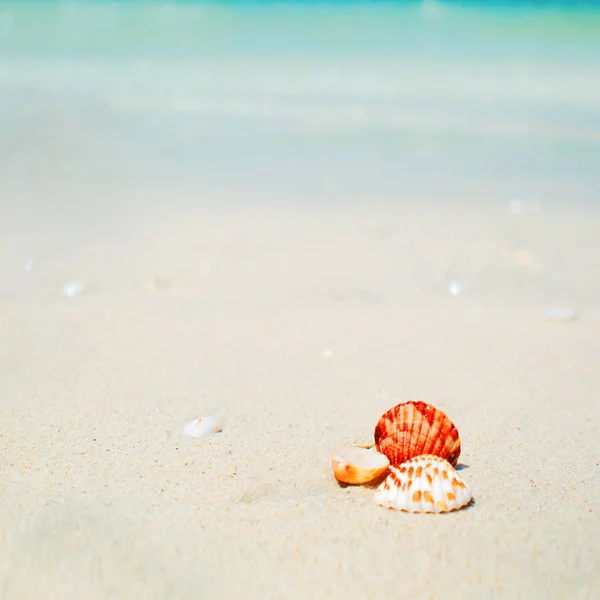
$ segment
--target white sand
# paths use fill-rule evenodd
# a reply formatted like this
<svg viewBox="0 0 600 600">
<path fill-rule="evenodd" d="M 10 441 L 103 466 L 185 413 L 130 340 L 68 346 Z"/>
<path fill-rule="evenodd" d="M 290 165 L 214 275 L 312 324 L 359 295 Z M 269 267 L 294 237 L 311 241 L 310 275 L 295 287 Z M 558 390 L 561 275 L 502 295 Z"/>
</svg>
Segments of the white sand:
<svg viewBox="0 0 600 600">
<path fill-rule="evenodd" d="M 544 598 L 594 599 L 600 597 L 600 250 L 600 214 L 597 210 L 546 206 L 511 217 L 506 202 L 446 207 L 415 201 L 399 206 L 374 202 L 360 205 L 301 208 L 293 205 L 216 209 L 144 209 L 140 203 L 85 219 L 86 210 L 46 209 L 45 214 L 3 203 L 0 261 L 0 597 L 8 599 L 369 598 Z M 462 472 L 477 500 L 469 509 L 445 516 L 409 515 L 384 510 L 374 503 L 372 489 L 336 485 L 328 461 L 331 448 L 370 436 L 379 416 L 393 404 L 417 398 L 439 405 L 455 421 L 463 440 Z M 181 430 L 194 416 L 216 413 L 224 418 L 224 432 L 206 440 L 186 439 Z M 547 321 L 545 308 L 572 307 L 579 317 L 567 325 Z M 62 297 L 60 287 L 69 280 L 84 280 L 88 290 L 75 300 Z M 470 284 L 467 294 L 452 298 L 445 288 L 453 278 Z M 147 291 L 154 275 L 173 283 L 170 289 Z M 28 259 L 37 260 L 30 273 L 21 268 Z"/>
</svg>

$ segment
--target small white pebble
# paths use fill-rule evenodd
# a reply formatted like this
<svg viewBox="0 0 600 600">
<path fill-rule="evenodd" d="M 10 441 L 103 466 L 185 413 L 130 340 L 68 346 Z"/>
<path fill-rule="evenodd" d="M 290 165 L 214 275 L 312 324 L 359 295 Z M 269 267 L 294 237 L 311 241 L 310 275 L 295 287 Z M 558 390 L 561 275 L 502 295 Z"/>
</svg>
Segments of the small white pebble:
<svg viewBox="0 0 600 600">
<path fill-rule="evenodd" d="M 74 281 L 68 283 L 63 286 L 62 290 L 62 294 L 70 298 L 74 298 L 82 294 L 86 288 L 82 282 Z"/>
<path fill-rule="evenodd" d="M 202 416 L 195 419 L 186 425 L 184 432 L 186 435 L 197 438 L 203 438 L 222 431 L 222 427 L 216 417 L 210 416 Z"/>
<path fill-rule="evenodd" d="M 533 256 L 528 251 L 524 250 L 518 250 L 514 252 L 513 258 L 514 262 L 517 266 L 528 268 L 535 268 L 537 265 L 537 263 Z"/>
<path fill-rule="evenodd" d="M 546 310 L 546 315 L 549 320 L 556 323 L 568 323 L 574 321 L 577 315 L 575 311 L 569 308 L 557 307 L 559 308 L 551 308 Z"/>
<path fill-rule="evenodd" d="M 322 356 L 325 358 L 329 358 L 333 355 L 333 351 L 329 349 L 327 349 L 323 351 Z"/>
<path fill-rule="evenodd" d="M 158 292 L 169 289 L 173 286 L 171 279 L 167 277 L 163 277 L 159 275 L 154 275 L 151 280 L 146 287 L 148 291 L 154 292 Z"/>
<path fill-rule="evenodd" d="M 35 265 L 35 260 L 31 259 L 24 263 L 23 268 L 27 273 L 31 272 L 34 269 Z"/>
<path fill-rule="evenodd" d="M 467 284 L 459 281 L 451 281 L 448 286 L 448 290 L 449 294 L 453 296 L 457 296 L 466 292 L 467 292 L 468 288 Z"/>
</svg>

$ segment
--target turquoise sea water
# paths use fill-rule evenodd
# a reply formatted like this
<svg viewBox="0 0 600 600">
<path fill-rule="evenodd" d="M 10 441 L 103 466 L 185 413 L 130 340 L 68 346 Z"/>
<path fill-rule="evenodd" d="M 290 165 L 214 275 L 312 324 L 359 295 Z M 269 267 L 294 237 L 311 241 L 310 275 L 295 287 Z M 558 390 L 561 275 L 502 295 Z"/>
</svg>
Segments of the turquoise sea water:
<svg viewBox="0 0 600 600">
<path fill-rule="evenodd" d="M 581 184 L 582 194 L 594 198 L 600 179 L 600 10 L 588 4 L 449 2 L 259 2 L 37 1 L 0 1 L 0 174 L 14 181 L 42 178 L 197 178 L 217 185 L 235 182 L 259 191 L 266 185 L 301 192 L 328 191 L 392 194 L 427 192 L 433 182 L 442 186 L 486 177 L 513 194 L 541 179 L 571 178 Z"/>
</svg>

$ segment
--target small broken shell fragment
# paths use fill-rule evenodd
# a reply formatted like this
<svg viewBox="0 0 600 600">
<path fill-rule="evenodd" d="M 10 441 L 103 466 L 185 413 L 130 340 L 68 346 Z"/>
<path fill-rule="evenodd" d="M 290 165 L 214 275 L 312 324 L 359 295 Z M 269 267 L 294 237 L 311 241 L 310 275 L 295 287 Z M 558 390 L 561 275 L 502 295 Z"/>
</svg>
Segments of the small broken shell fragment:
<svg viewBox="0 0 600 600">
<path fill-rule="evenodd" d="M 443 411 L 431 405 L 421 401 L 410 401 L 400 404 L 387 411 L 380 419 L 376 426 L 374 435 L 377 450 L 387 456 L 391 465 L 396 467 L 417 456 L 424 454 L 433 454 L 449 461 L 452 466 L 456 466 L 461 450 L 461 444 L 458 431 L 453 423 Z"/>
<path fill-rule="evenodd" d="M 62 289 L 62 294 L 70 298 L 75 298 L 85 292 L 86 288 L 85 284 L 81 282 L 77 281 L 73 281 L 64 285 Z"/>
<path fill-rule="evenodd" d="M 375 491 L 375 501 L 383 507 L 413 513 L 442 513 L 455 511 L 469 504 L 472 499 L 472 493 L 469 487 L 450 464 L 445 460 L 435 455 L 421 455 L 410 460 L 399 467 L 390 467 L 390 474 Z"/>
<path fill-rule="evenodd" d="M 525 250 L 516 250 L 513 255 L 513 262 L 518 266 L 526 268 L 534 269 L 538 267 L 538 263 L 532 255 L 532 254 Z"/>
<path fill-rule="evenodd" d="M 457 281 L 451 281 L 448 285 L 448 293 L 453 296 L 457 296 L 466 293 L 468 290 L 468 285 L 461 281 L 455 280 Z"/>
<path fill-rule="evenodd" d="M 189 436 L 197 438 L 203 438 L 222 431 L 222 427 L 219 422 L 218 419 L 212 416 L 201 416 L 188 423 L 184 430 L 184 433 Z"/>
<path fill-rule="evenodd" d="M 386 471 L 389 465 L 389 461 L 386 456 L 376 451 L 358 447 L 345 447 L 333 450 L 331 457 L 332 466 L 334 474 L 337 480 L 344 483 L 358 485 L 370 482 L 376 479 Z"/>
<path fill-rule="evenodd" d="M 568 323 L 572 322 L 576 319 L 577 315 L 573 309 L 560 307 L 554 307 L 546 310 L 546 316 L 549 321 L 556 323 Z"/>
<path fill-rule="evenodd" d="M 172 288 L 173 284 L 171 278 L 167 277 L 163 277 L 158 275 L 154 275 L 145 288 L 150 292 L 158 292 L 166 290 Z"/>
</svg>

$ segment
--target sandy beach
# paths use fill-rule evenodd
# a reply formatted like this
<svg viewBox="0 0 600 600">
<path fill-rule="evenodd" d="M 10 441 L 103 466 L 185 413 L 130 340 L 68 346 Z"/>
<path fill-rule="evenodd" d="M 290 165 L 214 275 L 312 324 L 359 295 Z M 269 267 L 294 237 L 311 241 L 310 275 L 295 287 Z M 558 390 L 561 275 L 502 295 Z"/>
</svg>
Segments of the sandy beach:
<svg viewBox="0 0 600 600">
<path fill-rule="evenodd" d="M 196 204 L 172 191 L 145 205 L 115 201 L 95 214 L 59 198 L 38 211 L 25 201 L 2 202 L 0 280 L 0 597 L 4 599 L 357 598 L 501 598 L 592 599 L 600 597 L 600 418 L 598 362 L 600 358 L 600 212 L 594 208 L 542 203 L 509 206 L 506 200 L 443 205 L 421 197 L 394 202 L 375 198 L 352 203 Z M 457 425 L 462 441 L 460 473 L 473 489 L 475 504 L 450 515 L 410 515 L 377 507 L 370 488 L 337 485 L 329 464 L 330 449 L 370 439 L 379 416 L 392 405 L 417 398 L 443 408 Z M 204 413 L 222 418 L 223 432 L 198 441 L 182 434 L 186 423 Z M 574 309 L 577 318 L 567 323 L 550 322 L 545 310 L 559 307 Z M 85 293 L 70 299 L 60 289 L 71 280 L 84 282 Z M 460 295 L 448 293 L 452 280 L 466 284 Z"/>
<path fill-rule="evenodd" d="M 0 600 L 600 600 L 600 309 L 600 12 L 593 2 L 412 2 L 112 1 L 29 2 L 6 0 L 0 11 Z M 372 487 L 340 486 L 333 477 L 329 454 L 336 447 L 369 443 L 382 413 L 410 399 L 428 402 L 448 413 L 461 435 L 460 475 L 473 490 L 474 504 L 449 515 L 406 514 L 377 506 Z M 186 425 L 202 415 L 220 419 L 222 431 L 200 440 L 185 435 Z"/>
</svg>

